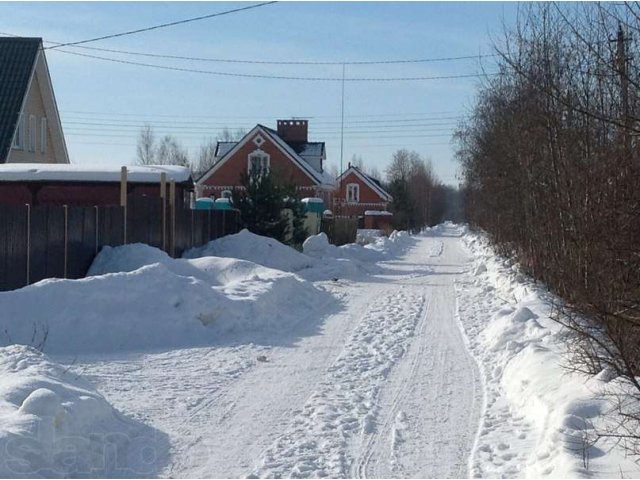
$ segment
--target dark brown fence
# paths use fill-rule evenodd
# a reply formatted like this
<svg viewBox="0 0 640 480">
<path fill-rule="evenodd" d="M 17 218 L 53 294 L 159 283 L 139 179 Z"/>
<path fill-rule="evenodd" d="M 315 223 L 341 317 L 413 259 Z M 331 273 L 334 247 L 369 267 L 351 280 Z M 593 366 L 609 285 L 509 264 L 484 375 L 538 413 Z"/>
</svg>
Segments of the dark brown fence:
<svg viewBox="0 0 640 480">
<path fill-rule="evenodd" d="M 99 206 L 91 207 L 47 205 L 31 206 L 0 205 L 0 291 L 16 289 L 46 278 L 83 278 L 102 245 L 116 246 L 128 243 L 144 243 L 164 250 L 174 257 L 178 257 L 187 249 L 205 244 L 211 240 L 237 232 L 239 228 L 239 216 L 237 210 L 195 210 L 163 207 L 161 198 L 141 197 L 130 197 L 125 208 L 118 206 Z"/>
<path fill-rule="evenodd" d="M 358 223 L 358 218 L 344 217 L 334 217 L 330 218 L 322 218 L 321 231 L 327 235 L 329 242 L 337 246 L 343 245 L 349 243 L 355 243 L 357 235 Z"/>
</svg>

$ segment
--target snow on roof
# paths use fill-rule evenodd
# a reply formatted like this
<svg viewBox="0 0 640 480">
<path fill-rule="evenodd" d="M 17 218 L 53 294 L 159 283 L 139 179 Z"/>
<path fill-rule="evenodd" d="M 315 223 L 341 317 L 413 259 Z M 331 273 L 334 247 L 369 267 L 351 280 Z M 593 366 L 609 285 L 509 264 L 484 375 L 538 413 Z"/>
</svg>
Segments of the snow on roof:
<svg viewBox="0 0 640 480">
<path fill-rule="evenodd" d="M 287 142 L 295 152 L 302 157 L 323 157 L 325 150 L 325 142 Z"/>
<path fill-rule="evenodd" d="M 221 157 L 225 155 L 229 151 L 238 143 L 237 141 L 225 142 L 221 141 L 217 143 L 215 155 L 217 157 Z"/>
<path fill-rule="evenodd" d="M 365 217 L 366 216 L 390 216 L 394 215 L 390 212 L 386 211 L 384 211 L 368 210 L 364 212 Z"/>
<path fill-rule="evenodd" d="M 119 182 L 121 177 L 121 167 L 100 166 L 69 164 L 0 164 L 0 182 L 35 181 L 74 181 L 97 182 Z M 166 173 L 167 181 L 174 181 L 178 183 L 191 182 L 191 171 L 187 167 L 164 165 L 157 166 L 151 165 L 149 166 L 127 166 L 128 181 L 134 183 L 160 183 L 161 173 Z"/>
</svg>

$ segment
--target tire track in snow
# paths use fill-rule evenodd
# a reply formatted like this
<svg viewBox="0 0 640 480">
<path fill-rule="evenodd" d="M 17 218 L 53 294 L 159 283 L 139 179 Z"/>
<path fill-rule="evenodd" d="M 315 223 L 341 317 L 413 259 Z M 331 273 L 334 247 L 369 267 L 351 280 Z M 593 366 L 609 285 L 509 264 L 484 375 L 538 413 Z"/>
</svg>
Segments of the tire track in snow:
<svg viewBox="0 0 640 480">
<path fill-rule="evenodd" d="M 419 343 L 419 349 L 411 355 L 409 360 L 410 366 L 408 375 L 403 376 L 400 384 L 395 390 L 391 407 L 380 426 L 368 435 L 363 431 L 363 438 L 364 444 L 358 459 L 356 460 L 353 475 L 354 478 L 367 478 L 367 470 L 378 445 L 382 440 L 382 435 L 389 431 L 391 423 L 395 423 L 401 413 L 400 408 L 408 394 L 410 385 L 414 378 L 417 372 L 421 358 L 425 353 L 425 342 L 419 340 L 424 336 L 427 326 L 427 318 L 429 310 L 429 304 L 423 310 L 420 316 L 419 329 L 417 336 Z M 397 439 L 397 433 L 394 427 L 392 438 L 392 451 L 396 445 Z"/>
<path fill-rule="evenodd" d="M 453 280 L 463 273 L 467 260 L 461 253 L 458 240 L 449 231 L 441 237 L 420 239 L 421 246 L 404 260 L 405 268 L 409 265 L 408 271 L 424 271 L 427 265 L 432 273 L 409 278 L 408 286 L 425 290 L 427 307 L 419 325 L 415 338 L 406 355 L 394 369 L 380 398 L 380 414 L 383 419 L 376 434 L 368 437 L 361 456 L 354 466 L 352 475 L 363 478 L 437 478 L 462 477 L 467 471 L 467 459 L 472 450 L 481 409 L 482 385 L 476 361 L 466 347 L 463 330 L 456 313 L 456 293 Z"/>
<path fill-rule="evenodd" d="M 335 363 L 329 368 L 327 377 L 305 404 L 301 412 L 295 416 L 287 432 L 276 440 L 272 446 L 264 452 L 257 468 L 251 473 L 250 477 L 289 477 L 298 478 L 321 477 L 347 477 L 353 461 L 349 454 L 349 445 L 359 432 L 371 433 L 374 428 L 377 411 L 376 400 L 392 367 L 405 353 L 423 308 L 424 296 L 400 288 L 382 298 L 364 315 Z"/>
</svg>

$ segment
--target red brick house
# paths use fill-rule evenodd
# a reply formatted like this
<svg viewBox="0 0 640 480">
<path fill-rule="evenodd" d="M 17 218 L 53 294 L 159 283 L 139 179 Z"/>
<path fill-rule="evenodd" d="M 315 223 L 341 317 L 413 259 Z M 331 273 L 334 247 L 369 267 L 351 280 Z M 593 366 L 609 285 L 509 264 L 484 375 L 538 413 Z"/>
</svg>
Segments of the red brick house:
<svg viewBox="0 0 640 480">
<path fill-rule="evenodd" d="M 334 199 L 334 214 L 338 215 L 363 217 L 366 211 L 386 211 L 388 206 L 392 199 L 391 195 L 383 188 L 379 181 L 369 176 L 356 167 L 349 164 L 348 169 L 339 176 L 337 181 L 338 185 L 338 189 Z"/>
<path fill-rule="evenodd" d="M 238 142 L 218 142 L 215 155 L 216 159 L 212 167 L 197 180 L 196 189 L 199 196 L 219 198 L 229 196 L 233 188 L 240 186 L 241 174 L 255 170 L 268 171 L 281 178 L 293 181 L 297 186 L 302 197 L 321 197 L 327 206 L 331 205 L 336 181 L 324 171 L 323 163 L 326 158 L 324 142 L 308 142 L 308 120 L 277 120 L 277 131 L 258 124 Z"/>
</svg>

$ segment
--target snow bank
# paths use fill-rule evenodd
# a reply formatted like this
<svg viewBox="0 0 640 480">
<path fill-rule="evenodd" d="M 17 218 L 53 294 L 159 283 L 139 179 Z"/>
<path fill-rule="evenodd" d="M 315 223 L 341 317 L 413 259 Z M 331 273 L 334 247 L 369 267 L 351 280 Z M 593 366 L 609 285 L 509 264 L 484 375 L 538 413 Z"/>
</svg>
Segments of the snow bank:
<svg viewBox="0 0 640 480">
<path fill-rule="evenodd" d="M 281 243 L 274 239 L 254 234 L 244 229 L 236 234 L 226 236 L 210 242 L 204 246 L 191 249 L 184 253 L 184 258 L 194 258 L 212 256 L 235 258 L 246 260 L 279 270 L 290 272 L 296 272 L 315 265 L 314 260 Z"/>
<path fill-rule="evenodd" d="M 58 364 L 53 363 L 44 355 L 30 347 L 15 345 L 0 349 L 0 478 L 29 477 L 61 478 L 76 477 L 146 477 L 156 474 L 160 461 L 167 456 L 167 441 L 163 434 L 121 416 L 85 381 Z"/>
<path fill-rule="evenodd" d="M 471 475 L 486 477 L 600 477 L 639 476 L 640 468 L 611 443 L 602 439 L 595 446 L 592 442 L 595 429 L 604 426 L 603 414 L 610 409 L 603 392 L 616 387 L 605 376 L 589 377 L 567 371 L 563 366 L 566 361 L 566 332 L 550 318 L 551 310 L 549 295 L 524 277 L 515 265 L 496 256 L 482 236 L 468 233 L 463 238 L 470 254 L 476 259 L 465 280 L 459 283 L 459 316 L 468 336 L 470 348 L 478 360 L 485 379 L 485 412 L 471 465 Z"/>
<path fill-rule="evenodd" d="M 49 353 L 81 353 L 141 350 L 211 344 L 227 333 L 259 332 L 276 335 L 304 320 L 309 312 L 316 310 L 326 302 L 328 295 L 295 275 L 236 259 L 211 257 L 195 259 L 173 259 L 158 249 L 140 244 L 115 247 L 105 247 L 94 261 L 88 278 L 77 280 L 46 280 L 19 290 L 0 293 L 0 299 L 5 317 L 4 332 L 0 334 L 0 345 L 19 343 L 37 346 Z"/>
</svg>

